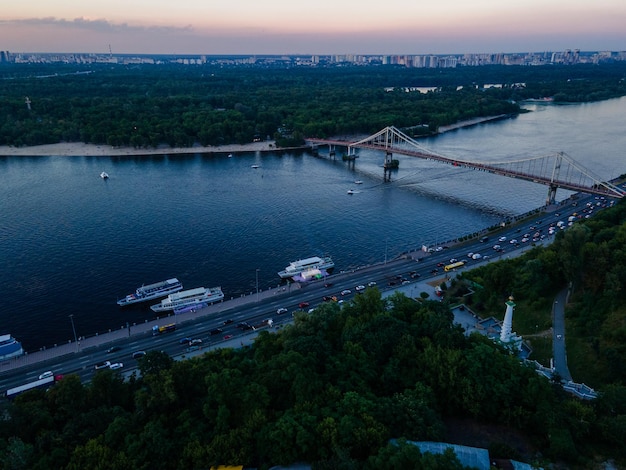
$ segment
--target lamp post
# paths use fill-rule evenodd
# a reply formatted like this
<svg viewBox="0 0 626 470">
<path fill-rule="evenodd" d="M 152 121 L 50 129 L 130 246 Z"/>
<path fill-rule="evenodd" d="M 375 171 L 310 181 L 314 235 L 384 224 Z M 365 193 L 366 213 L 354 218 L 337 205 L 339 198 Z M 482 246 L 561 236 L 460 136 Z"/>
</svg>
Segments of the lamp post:
<svg viewBox="0 0 626 470">
<path fill-rule="evenodd" d="M 70 314 L 69 317 L 70 318 L 74 336 L 76 347 L 77 352 L 78 350 L 78 344 L 76 332 L 74 323 L 73 318 L 73 314 Z"/>
<path fill-rule="evenodd" d="M 255 274 L 256 272 L 256 300 L 258 303 L 259 299 L 259 294 L 258 277 L 259 270 L 257 267 Z"/>
<path fill-rule="evenodd" d="M 385 254 L 384 263 L 386 266 L 387 262 L 387 249 L 388 241 L 388 237 L 386 238 L 385 247 Z"/>
</svg>

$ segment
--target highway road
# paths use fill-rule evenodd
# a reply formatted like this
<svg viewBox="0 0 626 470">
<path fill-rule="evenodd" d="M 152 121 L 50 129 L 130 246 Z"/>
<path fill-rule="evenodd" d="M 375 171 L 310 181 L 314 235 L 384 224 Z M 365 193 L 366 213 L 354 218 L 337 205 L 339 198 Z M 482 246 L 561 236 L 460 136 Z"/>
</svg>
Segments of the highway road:
<svg viewBox="0 0 626 470">
<path fill-rule="evenodd" d="M 185 314 L 163 319 L 162 324 L 177 322 L 177 327 L 174 332 L 153 336 L 150 330 L 121 337 L 110 343 L 103 334 L 100 344 L 59 356 L 53 355 L 39 362 L 32 360 L 23 366 L 3 370 L 0 374 L 0 391 L 35 380 L 44 371 L 52 371 L 56 374 L 78 374 L 83 381 L 90 381 L 95 372 L 94 365 L 103 361 L 122 362 L 126 371 L 136 368 L 138 362 L 131 357 L 134 351 L 162 350 L 175 358 L 187 353 L 188 343 L 181 344 L 181 338 L 202 339 L 202 349 L 230 344 L 238 345 L 242 336 L 249 332 L 236 326 L 244 321 L 254 326 L 271 317 L 274 323 L 273 328 L 291 320 L 293 311 L 299 310 L 299 303 L 306 302 L 310 305 L 304 309 L 314 308 L 321 303 L 324 296 L 335 296 L 339 299 L 348 300 L 356 295 L 355 286 L 375 282 L 380 290 L 398 288 L 404 281 L 421 284 L 425 281 L 444 278 L 443 266 L 455 259 L 466 263 L 462 271 L 478 264 L 517 255 L 529 249 L 535 244 L 549 244 L 555 235 L 550 235 L 550 229 L 560 221 L 567 227 L 568 217 L 575 213 L 583 217 L 592 215 L 591 206 L 597 211 L 606 201 L 592 196 L 580 195 L 573 201 L 569 200 L 564 204 L 488 235 L 488 239 L 475 240 L 447 247 L 432 247 L 432 252 L 419 251 L 406 253 L 391 261 L 363 267 L 354 271 L 334 274 L 326 279 L 305 284 L 300 287 L 293 285 L 279 292 L 255 294 L 214 305 L 207 308 L 208 315 L 199 315 L 192 320 L 185 318 Z M 481 259 L 473 260 L 470 254 L 481 254 Z M 288 310 L 285 314 L 277 315 L 278 308 Z M 106 353 L 113 346 L 119 346 L 118 351 Z M 351 290 L 350 294 L 342 296 L 340 292 L 347 289 Z M 499 245 L 501 252 L 494 249 L 494 245 Z M 217 327 L 222 331 L 211 334 Z M 418 287 L 417 296 L 424 289 Z"/>
</svg>

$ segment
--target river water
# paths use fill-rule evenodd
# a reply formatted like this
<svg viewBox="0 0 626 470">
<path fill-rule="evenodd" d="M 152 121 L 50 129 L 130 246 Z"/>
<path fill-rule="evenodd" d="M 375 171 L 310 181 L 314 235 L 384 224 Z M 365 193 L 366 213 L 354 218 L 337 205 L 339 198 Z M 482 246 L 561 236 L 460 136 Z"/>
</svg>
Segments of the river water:
<svg viewBox="0 0 626 470">
<path fill-rule="evenodd" d="M 120 309 L 115 301 L 141 285 L 177 276 L 186 288 L 221 286 L 227 299 L 255 291 L 257 271 L 260 290 L 279 284 L 278 271 L 297 258 L 328 254 L 334 258 L 337 270 L 348 270 L 427 245 L 438 244 L 476 231 L 544 204 L 548 188 L 540 185 L 398 155 L 400 166 L 391 183 L 382 183 L 383 153 L 362 151 L 353 172 L 342 162 L 313 157 L 307 153 L 214 155 L 131 157 L 0 157 L 0 334 L 11 333 L 30 351 L 73 339 L 71 314 L 79 337 L 154 318 L 148 306 Z M 597 103 L 562 106 L 528 104 L 529 113 L 510 119 L 460 129 L 419 142 L 441 154 L 476 161 L 501 161 L 546 155 L 562 151 L 606 180 L 626 172 L 625 146 L 626 98 Z M 111 176 L 107 181 L 98 176 L 103 170 Z M 347 189 L 357 189 L 357 194 L 347 196 Z M 569 195 L 560 190 L 557 200 Z"/>
</svg>

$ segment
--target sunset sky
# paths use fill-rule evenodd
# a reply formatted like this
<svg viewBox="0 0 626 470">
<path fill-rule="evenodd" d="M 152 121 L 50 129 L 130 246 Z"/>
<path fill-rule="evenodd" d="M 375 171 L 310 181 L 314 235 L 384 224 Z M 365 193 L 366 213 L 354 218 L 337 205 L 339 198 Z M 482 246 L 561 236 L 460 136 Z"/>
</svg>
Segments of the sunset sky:
<svg viewBox="0 0 626 470">
<path fill-rule="evenodd" d="M 626 0 L 526 0 L 519 2 L 497 0 L 444 0 L 430 1 L 408 0 L 318 0 L 310 1 L 288 0 L 149 0 L 28 0 L 23 2 L 0 0 L 0 49 L 12 52 L 108 52 L 110 46 L 113 53 L 181 54 L 435 54 L 481 52 L 561 51 L 565 49 L 626 51 Z"/>
</svg>

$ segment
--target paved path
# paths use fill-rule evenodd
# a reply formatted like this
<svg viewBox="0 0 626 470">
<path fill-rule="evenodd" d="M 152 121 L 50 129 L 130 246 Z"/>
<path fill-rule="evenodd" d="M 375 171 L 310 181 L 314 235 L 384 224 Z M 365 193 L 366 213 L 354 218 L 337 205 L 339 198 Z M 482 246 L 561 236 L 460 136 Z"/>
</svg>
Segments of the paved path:
<svg viewBox="0 0 626 470">
<path fill-rule="evenodd" d="M 560 377 L 566 381 L 571 381 L 572 377 L 567 365 L 567 359 L 565 343 L 565 315 L 564 311 L 568 296 L 568 289 L 564 289 L 558 293 L 553 305 L 553 352 L 554 362 L 553 366 L 555 371 Z"/>
</svg>

